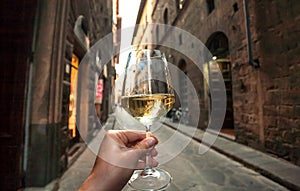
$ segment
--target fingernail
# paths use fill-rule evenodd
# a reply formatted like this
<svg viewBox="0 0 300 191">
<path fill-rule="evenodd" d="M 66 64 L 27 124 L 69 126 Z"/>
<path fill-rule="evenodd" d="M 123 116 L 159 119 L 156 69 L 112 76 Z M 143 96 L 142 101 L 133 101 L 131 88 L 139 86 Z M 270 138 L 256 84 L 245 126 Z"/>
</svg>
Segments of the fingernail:
<svg viewBox="0 0 300 191">
<path fill-rule="evenodd" d="M 156 142 L 154 138 L 150 137 L 151 138 L 147 139 L 146 143 L 148 147 L 150 147 L 154 146 Z"/>
</svg>

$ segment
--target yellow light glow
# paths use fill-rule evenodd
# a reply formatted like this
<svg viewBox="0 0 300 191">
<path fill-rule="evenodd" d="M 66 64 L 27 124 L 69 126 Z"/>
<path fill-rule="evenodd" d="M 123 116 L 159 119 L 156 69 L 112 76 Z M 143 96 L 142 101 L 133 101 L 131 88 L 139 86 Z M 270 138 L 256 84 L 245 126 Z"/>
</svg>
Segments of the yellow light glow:
<svg viewBox="0 0 300 191">
<path fill-rule="evenodd" d="M 79 60 L 77 56 L 73 54 L 72 57 L 72 63 L 70 81 L 70 88 L 69 107 L 69 115 L 68 124 L 68 128 L 70 132 L 70 138 L 74 138 L 76 135 L 76 107 L 77 89 L 77 80 L 78 70 Z"/>
</svg>

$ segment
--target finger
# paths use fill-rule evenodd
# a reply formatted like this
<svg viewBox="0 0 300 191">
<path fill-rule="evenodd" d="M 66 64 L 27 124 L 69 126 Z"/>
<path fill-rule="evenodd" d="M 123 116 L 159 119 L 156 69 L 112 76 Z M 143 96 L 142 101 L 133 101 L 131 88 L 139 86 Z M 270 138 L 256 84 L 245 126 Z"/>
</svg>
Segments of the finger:
<svg viewBox="0 0 300 191">
<path fill-rule="evenodd" d="M 137 131 L 119 130 L 108 130 L 106 134 L 110 137 L 125 144 L 126 145 L 128 144 L 137 142 L 142 140 L 146 138 L 147 136 L 147 135 L 156 139 L 157 139 L 152 133 L 148 133 L 141 131 Z"/>
<path fill-rule="evenodd" d="M 126 143 L 130 143 L 140 141 L 146 138 L 146 132 L 138 131 L 123 131 L 119 132 L 126 138 Z"/>
<path fill-rule="evenodd" d="M 157 143 L 158 141 L 158 140 L 152 133 L 148 132 L 149 133 L 138 131 L 124 131 L 122 132 L 125 137 L 126 135 L 127 140 L 127 143 L 134 143 L 142 140 L 146 138 L 150 138 L 150 137 L 154 138 Z"/>
<path fill-rule="evenodd" d="M 153 159 L 152 162 L 152 167 L 157 167 L 159 163 L 158 162 L 156 159 L 152 158 Z"/>
<path fill-rule="evenodd" d="M 142 170 L 140 169 L 145 169 L 146 165 L 145 161 L 141 160 L 137 163 L 136 169 Z M 158 161 L 155 159 L 151 157 L 150 156 L 150 161 L 151 167 L 157 167 L 158 165 Z"/>
<path fill-rule="evenodd" d="M 152 157 L 154 157 L 158 155 L 158 152 L 156 148 L 153 148 L 150 153 Z"/>
<path fill-rule="evenodd" d="M 153 148 L 153 150 L 152 148 L 150 152 L 149 152 L 151 157 L 154 157 L 158 155 L 158 153 L 156 149 L 157 148 Z M 146 160 L 146 156 L 147 152 L 146 152 L 141 156 L 140 160 L 146 161 L 144 160 Z"/>
<path fill-rule="evenodd" d="M 147 137 L 149 138 L 146 138 L 139 142 L 134 146 L 134 148 L 139 149 L 148 149 L 154 146 L 158 143 L 158 140 L 156 138 L 152 137 Z"/>
</svg>

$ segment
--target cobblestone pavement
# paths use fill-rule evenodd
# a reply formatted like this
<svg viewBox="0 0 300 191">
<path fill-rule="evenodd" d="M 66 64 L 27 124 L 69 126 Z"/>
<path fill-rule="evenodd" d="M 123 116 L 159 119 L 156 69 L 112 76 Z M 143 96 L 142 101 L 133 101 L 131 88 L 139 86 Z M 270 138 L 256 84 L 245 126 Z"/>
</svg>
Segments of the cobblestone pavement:
<svg viewBox="0 0 300 191">
<path fill-rule="evenodd" d="M 167 190 L 174 191 L 178 190 L 183 191 L 257 191 L 283 191 L 287 189 L 269 179 L 268 179 L 256 172 L 247 168 L 241 164 L 232 160 L 225 156 L 211 149 L 203 155 L 198 154 L 199 147 L 204 145 L 200 145 L 199 142 L 192 140 L 188 146 L 175 158 L 159 167 L 168 171 L 173 177 L 173 181 L 171 185 Z M 165 140 L 174 133 L 174 130 L 167 127 L 165 128 L 160 128 L 158 132 L 154 132 L 158 136 L 161 143 Z M 182 136 L 179 138 L 185 139 L 188 137 Z M 132 189 L 126 188 L 124 190 L 130 190 Z"/>
</svg>

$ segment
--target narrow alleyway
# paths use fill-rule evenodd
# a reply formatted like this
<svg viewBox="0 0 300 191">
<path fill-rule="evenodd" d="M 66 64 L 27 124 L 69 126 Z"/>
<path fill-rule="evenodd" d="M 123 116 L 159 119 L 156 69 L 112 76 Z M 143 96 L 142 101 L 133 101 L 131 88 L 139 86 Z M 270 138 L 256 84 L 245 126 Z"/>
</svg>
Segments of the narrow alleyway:
<svg viewBox="0 0 300 191">
<path fill-rule="evenodd" d="M 177 191 L 226 191 L 255 191 L 259 190 L 262 191 L 284 191 L 288 189 L 254 171 L 235 161 L 211 149 L 203 155 L 198 154 L 200 143 L 194 140 L 192 140 L 186 148 L 176 157 L 160 167 L 170 172 L 173 177 L 173 181 L 168 190 Z M 88 175 L 92 167 L 95 157 L 94 153 L 88 149 L 86 150 L 60 179 L 59 186 L 59 191 L 72 191 L 77 189 Z M 162 126 L 166 128 L 160 128 L 155 133 L 159 138 L 161 145 L 171 135 L 176 131 L 168 126 Z M 99 143 L 97 137 L 89 144 L 94 145 Z M 118 128 L 116 124 L 115 127 L 109 126 L 113 124 L 107 124 L 105 128 Z M 124 191 L 130 191 L 131 189 L 125 186 Z M 187 139 L 187 136 L 181 136 L 182 139 Z"/>
</svg>

